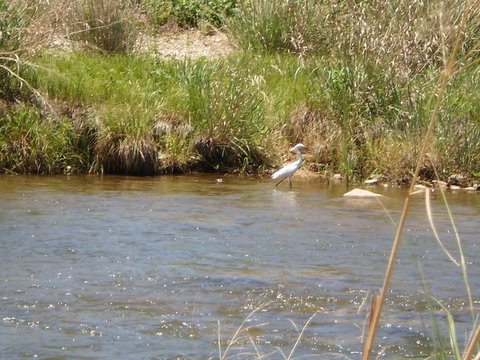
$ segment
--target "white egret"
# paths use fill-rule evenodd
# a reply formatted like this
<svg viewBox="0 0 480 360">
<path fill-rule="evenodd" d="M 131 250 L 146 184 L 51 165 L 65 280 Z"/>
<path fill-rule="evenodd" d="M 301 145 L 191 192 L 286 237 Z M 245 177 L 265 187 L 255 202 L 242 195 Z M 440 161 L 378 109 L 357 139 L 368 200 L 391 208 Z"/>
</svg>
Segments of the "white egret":
<svg viewBox="0 0 480 360">
<path fill-rule="evenodd" d="M 291 180 L 293 175 L 301 166 L 304 160 L 302 155 L 301 150 L 306 147 L 302 144 L 298 144 L 289 150 L 296 153 L 298 157 L 298 160 L 285 166 L 276 172 L 272 175 L 272 179 L 281 179 L 275 186 L 277 186 L 283 181 L 288 178 L 289 182 L 290 188 L 292 188 L 292 182 Z"/>
</svg>

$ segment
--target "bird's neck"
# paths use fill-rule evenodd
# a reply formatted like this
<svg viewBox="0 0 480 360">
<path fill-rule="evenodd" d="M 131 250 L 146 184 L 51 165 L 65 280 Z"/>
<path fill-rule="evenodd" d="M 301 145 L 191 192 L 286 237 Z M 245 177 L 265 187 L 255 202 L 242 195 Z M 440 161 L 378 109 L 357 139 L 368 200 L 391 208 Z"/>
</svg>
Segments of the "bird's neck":
<svg viewBox="0 0 480 360">
<path fill-rule="evenodd" d="M 303 163 L 304 159 L 301 152 L 297 150 L 298 151 L 295 151 L 298 158 L 298 163 L 301 164 Z"/>
</svg>

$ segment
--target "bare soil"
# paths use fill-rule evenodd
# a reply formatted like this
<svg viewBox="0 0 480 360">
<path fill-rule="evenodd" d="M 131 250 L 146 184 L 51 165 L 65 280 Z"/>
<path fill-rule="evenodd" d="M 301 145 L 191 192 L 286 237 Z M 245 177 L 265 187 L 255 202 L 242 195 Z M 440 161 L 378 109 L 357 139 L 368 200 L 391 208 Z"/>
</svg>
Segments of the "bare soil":
<svg viewBox="0 0 480 360">
<path fill-rule="evenodd" d="M 166 29 L 155 35 L 144 34 L 139 37 L 136 48 L 136 52 L 150 54 L 167 59 L 174 59 L 189 58 L 196 59 L 201 57 L 205 57 L 210 59 L 217 58 L 227 55 L 233 51 L 233 47 L 226 34 L 218 31 L 206 35 L 197 29 L 182 30 L 180 29 Z"/>
</svg>

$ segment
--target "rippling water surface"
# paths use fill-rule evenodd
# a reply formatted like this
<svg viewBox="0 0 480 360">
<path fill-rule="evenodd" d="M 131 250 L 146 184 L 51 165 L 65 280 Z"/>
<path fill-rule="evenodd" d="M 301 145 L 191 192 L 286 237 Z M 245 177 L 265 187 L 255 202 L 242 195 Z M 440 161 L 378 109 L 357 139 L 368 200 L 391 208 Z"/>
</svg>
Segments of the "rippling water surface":
<svg viewBox="0 0 480 360">
<path fill-rule="evenodd" d="M 394 234 L 392 221 L 397 221 L 403 202 L 404 189 L 372 188 L 386 196 L 382 201 L 388 213 L 377 200 L 348 200 L 341 198 L 347 187 L 316 182 L 295 182 L 293 191 L 281 185 L 276 189 L 270 181 L 229 176 L 218 182 L 211 176 L 118 177 L 112 176 L 2 176 L 0 180 L 0 357 L 7 359 L 41 358 L 48 359 L 218 359 L 220 351 L 224 354 L 237 329 L 253 310 L 257 309 L 244 324 L 249 330 L 241 332 L 226 354 L 255 360 L 257 352 L 271 359 L 281 359 L 290 353 L 305 322 L 314 314 L 291 358 L 312 355 L 318 359 L 343 356 L 359 360 L 362 349 L 361 341 L 372 293 L 380 289 Z M 413 202 L 405 233 L 406 244 L 400 251 L 375 351 L 383 351 L 386 357 L 424 357 L 432 351 L 432 321 L 428 311 L 429 297 L 424 294 L 424 283 L 429 293 L 448 307 L 454 316 L 461 344 L 472 327 L 461 270 L 449 261 L 432 237 L 421 196 Z M 478 218 L 480 207 L 480 193 L 456 192 L 447 195 L 459 231 L 469 267 L 470 283 L 477 307 L 480 285 Z M 437 229 L 449 249 L 458 257 L 455 237 L 440 196 L 432 200 Z M 436 305 L 434 315 L 442 330 L 446 328 L 446 314 Z"/>
</svg>

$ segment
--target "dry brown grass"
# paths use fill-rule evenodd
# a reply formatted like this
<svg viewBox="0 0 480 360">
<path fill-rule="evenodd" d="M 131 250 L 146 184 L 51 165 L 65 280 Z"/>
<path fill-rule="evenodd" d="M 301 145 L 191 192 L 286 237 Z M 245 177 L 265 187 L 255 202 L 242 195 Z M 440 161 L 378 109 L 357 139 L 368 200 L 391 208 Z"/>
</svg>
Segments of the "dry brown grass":
<svg viewBox="0 0 480 360">
<path fill-rule="evenodd" d="M 138 24 L 140 14 L 133 2 L 126 0 L 119 1 L 107 0 L 83 0 L 79 1 L 53 0 L 42 2 L 31 0 L 14 0 L 15 6 L 29 16 L 29 25 L 25 30 L 25 36 L 22 40 L 23 47 L 29 51 L 41 50 L 47 47 L 52 47 L 66 49 L 72 49 L 82 47 L 87 47 L 107 52 L 127 52 L 132 50 L 136 40 Z"/>
<path fill-rule="evenodd" d="M 102 167 L 102 172 L 137 175 L 150 175 L 155 174 L 158 165 L 157 150 L 157 146 L 152 136 L 140 136 L 137 138 L 132 138 L 128 136 L 124 136 L 105 131 L 97 135 L 94 150 L 94 155 L 95 159 Z"/>
<path fill-rule="evenodd" d="M 197 165 L 207 172 L 216 171 L 225 172 L 240 171 L 248 173 L 255 172 L 257 168 L 266 162 L 266 158 L 264 153 L 259 150 L 257 146 L 250 146 L 247 144 L 237 144 L 236 142 L 221 136 L 209 135 L 202 134 L 196 137 L 192 143 L 191 151 L 196 154 L 200 160 Z"/>
<path fill-rule="evenodd" d="M 192 126 L 185 121 L 182 117 L 174 113 L 170 114 L 162 113 L 157 116 L 156 122 L 154 126 L 154 133 L 158 138 L 174 134 L 180 137 L 185 138 L 191 134 L 192 134 L 193 130 Z"/>
<path fill-rule="evenodd" d="M 328 112 L 317 109 L 313 109 L 308 107 L 300 107 L 292 113 L 289 119 L 289 123 L 284 131 L 286 136 L 291 144 L 302 143 L 306 146 L 309 154 L 315 154 L 311 162 L 318 164 L 330 165 L 336 162 L 340 144 L 341 128 L 334 120 Z"/>
</svg>

